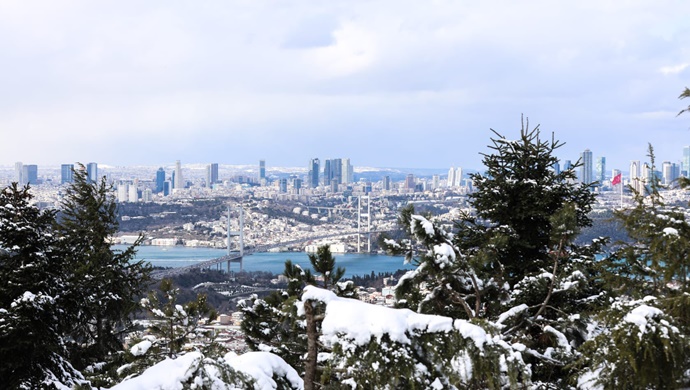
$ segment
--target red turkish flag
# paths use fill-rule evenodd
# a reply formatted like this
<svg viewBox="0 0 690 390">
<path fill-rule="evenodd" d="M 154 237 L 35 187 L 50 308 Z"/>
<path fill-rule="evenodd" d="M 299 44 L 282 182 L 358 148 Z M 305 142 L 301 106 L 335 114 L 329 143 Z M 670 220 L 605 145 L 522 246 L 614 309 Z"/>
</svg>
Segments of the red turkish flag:
<svg viewBox="0 0 690 390">
<path fill-rule="evenodd" d="M 621 184 L 622 173 L 620 173 L 614 177 L 611 182 L 611 185 Z"/>
</svg>

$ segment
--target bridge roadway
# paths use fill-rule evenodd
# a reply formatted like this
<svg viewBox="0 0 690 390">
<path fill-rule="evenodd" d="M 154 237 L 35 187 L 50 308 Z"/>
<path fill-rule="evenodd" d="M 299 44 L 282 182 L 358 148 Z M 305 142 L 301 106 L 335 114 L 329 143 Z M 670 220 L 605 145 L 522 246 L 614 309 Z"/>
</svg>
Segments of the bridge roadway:
<svg viewBox="0 0 690 390">
<path fill-rule="evenodd" d="M 229 262 L 240 262 L 243 256 L 239 255 L 239 251 L 228 255 L 181 267 L 170 268 L 163 270 L 155 271 L 150 274 L 153 279 L 161 279 L 178 275 L 183 274 L 193 269 L 198 269 L 209 268 L 215 265 L 222 264 Z M 303 238 L 281 242 L 269 245 L 262 245 L 249 249 L 244 249 L 244 256 L 259 252 L 267 252 L 272 249 L 295 244 L 302 242 L 342 236 L 361 234 L 370 234 L 386 232 L 389 230 L 375 230 L 377 231 L 365 232 L 351 231 L 335 233 L 324 235 Z"/>
</svg>

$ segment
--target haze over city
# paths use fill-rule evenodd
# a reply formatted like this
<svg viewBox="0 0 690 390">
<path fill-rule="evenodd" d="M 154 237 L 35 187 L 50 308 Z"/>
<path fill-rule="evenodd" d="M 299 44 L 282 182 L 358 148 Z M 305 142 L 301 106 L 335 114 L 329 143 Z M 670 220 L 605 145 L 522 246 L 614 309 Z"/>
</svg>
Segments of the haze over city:
<svg viewBox="0 0 690 390">
<path fill-rule="evenodd" d="M 675 115 L 690 102 L 677 100 L 690 75 L 690 3 L 674 1 L 639 2 L 587 1 L 571 3 L 540 1 L 520 2 L 326 2 L 207 2 L 204 6 L 157 2 L 30 2 L 8 1 L 0 3 L 0 83 L 4 92 L 0 98 L 0 165 L 11 166 L 16 160 L 40 165 L 95 161 L 105 165 L 171 165 L 176 159 L 188 163 L 254 164 L 264 158 L 273 166 L 305 166 L 309 159 L 348 156 L 358 166 L 443 168 L 456 165 L 478 170 L 493 127 L 510 138 L 517 138 L 521 113 L 566 144 L 558 156 L 575 161 L 584 148 L 607 158 L 607 167 L 627 170 L 631 160 L 644 160 L 648 141 L 655 146 L 659 160 L 680 161 L 683 145 L 689 144 L 690 117 Z"/>
</svg>

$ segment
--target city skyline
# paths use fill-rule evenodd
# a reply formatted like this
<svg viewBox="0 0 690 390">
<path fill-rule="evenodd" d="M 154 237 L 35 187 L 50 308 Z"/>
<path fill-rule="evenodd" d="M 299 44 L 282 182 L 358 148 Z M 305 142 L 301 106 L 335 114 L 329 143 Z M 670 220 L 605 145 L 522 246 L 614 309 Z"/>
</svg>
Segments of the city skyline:
<svg viewBox="0 0 690 390">
<path fill-rule="evenodd" d="M 289 1 L 282 4 L 209 2 L 205 8 L 158 2 L 142 4 L 129 1 L 99 5 L 79 1 L 42 4 L 41 8 L 26 2 L 0 3 L 0 61 L 5 71 L 0 74 L 4 93 L 0 100 L 0 166 L 22 161 L 40 165 L 95 161 L 113 165 L 157 165 L 174 160 L 250 165 L 263 156 L 274 166 L 304 166 L 305 156 L 349 156 L 361 166 L 442 168 L 455 165 L 479 168 L 494 128 L 509 139 L 518 138 L 522 113 L 530 119 L 530 127 L 540 123 L 545 139 L 553 133 L 566 144 L 556 154 L 573 162 L 587 147 L 595 153 L 606 149 L 606 166 L 623 168 L 646 155 L 647 143 L 652 143 L 658 155 L 676 162 L 677 145 L 689 144 L 690 115 L 675 116 L 689 102 L 677 100 L 690 75 L 689 29 L 690 3 L 665 1 L 635 3 L 586 1 L 574 3 L 531 1 L 521 3 L 467 2 L 332 2 L 316 5 Z M 32 148 L 18 148 L 29 139 Z"/>
</svg>

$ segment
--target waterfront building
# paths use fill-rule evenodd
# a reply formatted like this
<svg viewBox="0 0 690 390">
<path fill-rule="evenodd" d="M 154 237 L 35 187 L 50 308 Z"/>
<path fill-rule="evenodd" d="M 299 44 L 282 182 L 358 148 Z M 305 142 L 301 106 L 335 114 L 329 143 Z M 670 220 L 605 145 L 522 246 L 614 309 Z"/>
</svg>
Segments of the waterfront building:
<svg viewBox="0 0 690 390">
<path fill-rule="evenodd" d="M 72 164 L 62 164 L 61 167 L 61 184 L 66 184 L 73 183 L 73 177 L 74 165 Z"/>
</svg>

